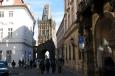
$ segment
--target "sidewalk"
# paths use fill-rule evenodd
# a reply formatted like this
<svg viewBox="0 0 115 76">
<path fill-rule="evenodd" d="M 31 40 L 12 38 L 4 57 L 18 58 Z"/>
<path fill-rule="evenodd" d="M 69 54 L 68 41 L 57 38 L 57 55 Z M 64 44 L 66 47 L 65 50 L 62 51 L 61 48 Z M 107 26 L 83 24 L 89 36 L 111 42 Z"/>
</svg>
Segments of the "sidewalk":
<svg viewBox="0 0 115 76">
<path fill-rule="evenodd" d="M 77 71 L 73 69 L 71 69 L 65 66 L 63 69 L 66 71 L 68 71 L 76 75 L 77 76 L 85 76 L 79 71 Z"/>
<path fill-rule="evenodd" d="M 41 74 L 39 69 L 33 68 L 35 69 L 27 69 L 29 70 L 25 69 L 27 70 L 20 68 L 15 68 L 15 69 L 14 71 L 11 67 L 10 70 L 10 76 L 84 76 L 82 75 L 78 72 L 77 72 L 74 70 L 72 70 L 68 68 L 63 68 L 63 69 L 62 73 L 58 73 L 57 71 L 54 73 L 51 72 L 51 68 L 50 71 L 48 74 L 45 70 L 44 74 Z"/>
</svg>

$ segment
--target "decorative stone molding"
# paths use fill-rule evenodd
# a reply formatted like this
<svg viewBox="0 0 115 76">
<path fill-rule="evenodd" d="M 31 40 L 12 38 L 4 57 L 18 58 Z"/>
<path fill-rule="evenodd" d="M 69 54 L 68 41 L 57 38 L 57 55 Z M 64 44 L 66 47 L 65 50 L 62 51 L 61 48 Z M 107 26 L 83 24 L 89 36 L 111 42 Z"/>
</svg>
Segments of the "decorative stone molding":
<svg viewBox="0 0 115 76">
<path fill-rule="evenodd" d="M 112 7 L 110 3 L 111 2 L 107 2 L 107 4 L 106 2 L 103 8 L 105 8 L 103 10 L 104 12 L 108 12 L 112 11 L 113 8 Z"/>
</svg>

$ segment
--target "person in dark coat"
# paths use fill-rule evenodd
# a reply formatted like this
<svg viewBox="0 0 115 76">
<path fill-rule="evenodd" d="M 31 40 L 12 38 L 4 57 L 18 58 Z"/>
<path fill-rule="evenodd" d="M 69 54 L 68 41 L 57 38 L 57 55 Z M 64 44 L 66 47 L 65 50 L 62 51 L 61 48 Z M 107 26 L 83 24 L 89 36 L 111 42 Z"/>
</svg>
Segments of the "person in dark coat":
<svg viewBox="0 0 115 76">
<path fill-rule="evenodd" d="M 49 72 L 50 67 L 50 63 L 49 59 L 46 59 L 45 64 L 46 70 L 48 74 Z"/>
<path fill-rule="evenodd" d="M 44 61 L 43 58 L 40 62 L 39 67 L 42 75 L 44 73 L 45 69 Z"/>
<path fill-rule="evenodd" d="M 13 59 L 12 66 L 14 70 L 16 63 Z"/>
<path fill-rule="evenodd" d="M 30 67 L 32 70 L 33 61 L 31 59 L 30 63 Z"/>
<path fill-rule="evenodd" d="M 55 59 L 52 59 L 51 61 L 51 65 L 52 73 L 55 73 L 56 69 L 56 64 Z"/>
<path fill-rule="evenodd" d="M 22 63 L 20 59 L 18 62 L 19 67 L 21 67 L 21 63 Z"/>
<path fill-rule="evenodd" d="M 64 59 L 61 57 L 60 57 L 57 62 L 58 69 L 58 73 L 61 73 L 62 72 L 62 68 L 64 64 Z"/>
</svg>

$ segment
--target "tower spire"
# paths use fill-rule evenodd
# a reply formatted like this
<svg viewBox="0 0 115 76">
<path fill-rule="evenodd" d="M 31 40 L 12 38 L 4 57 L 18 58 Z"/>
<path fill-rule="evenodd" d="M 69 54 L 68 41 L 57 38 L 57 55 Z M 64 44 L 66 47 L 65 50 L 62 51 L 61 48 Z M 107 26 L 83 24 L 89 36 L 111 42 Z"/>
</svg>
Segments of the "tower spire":
<svg viewBox="0 0 115 76">
<path fill-rule="evenodd" d="M 51 19 L 51 12 L 49 3 L 47 4 L 45 4 L 44 7 L 43 11 L 42 20 L 46 20 Z"/>
</svg>

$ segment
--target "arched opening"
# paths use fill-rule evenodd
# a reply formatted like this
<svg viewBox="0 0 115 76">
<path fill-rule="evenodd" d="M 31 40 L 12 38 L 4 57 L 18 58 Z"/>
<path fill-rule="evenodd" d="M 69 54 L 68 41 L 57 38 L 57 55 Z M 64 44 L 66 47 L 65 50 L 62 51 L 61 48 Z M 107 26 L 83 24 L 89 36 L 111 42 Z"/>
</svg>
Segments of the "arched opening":
<svg viewBox="0 0 115 76">
<path fill-rule="evenodd" d="M 38 46 L 38 58 L 43 59 L 47 58 L 47 57 L 51 59 L 54 59 L 55 57 L 55 46 L 52 40 L 48 40 L 48 41 Z"/>
<path fill-rule="evenodd" d="M 99 18 L 95 26 L 94 34 L 95 42 L 95 46 L 97 61 L 97 67 L 99 68 L 103 68 L 104 63 L 105 65 L 104 60 L 106 60 L 106 58 L 111 57 L 113 60 L 114 58 L 113 57 L 113 53 L 114 51 L 113 50 L 115 49 L 114 45 L 115 47 L 115 43 L 114 40 L 115 42 L 115 37 L 114 33 L 115 33 L 114 29 L 115 29 L 114 19 L 112 14 L 108 12 L 104 13 L 104 16 Z"/>
<path fill-rule="evenodd" d="M 50 54 L 49 51 L 46 51 L 45 54 L 45 59 L 49 59 L 50 58 Z"/>
</svg>

